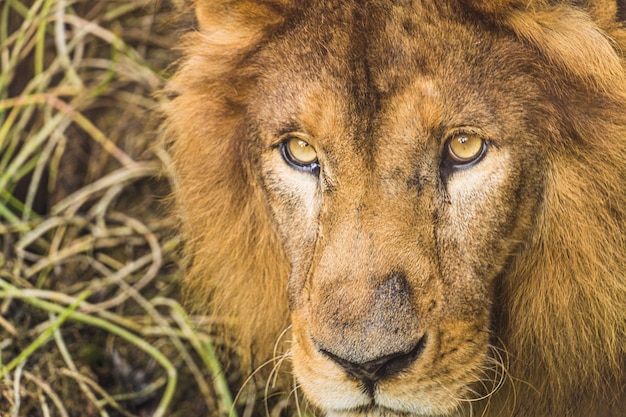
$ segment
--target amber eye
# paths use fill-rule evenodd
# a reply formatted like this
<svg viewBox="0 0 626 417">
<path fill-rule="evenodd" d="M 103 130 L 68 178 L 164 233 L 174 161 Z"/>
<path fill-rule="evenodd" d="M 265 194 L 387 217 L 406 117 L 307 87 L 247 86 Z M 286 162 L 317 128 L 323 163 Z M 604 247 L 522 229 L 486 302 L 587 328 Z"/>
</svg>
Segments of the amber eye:
<svg viewBox="0 0 626 417">
<path fill-rule="evenodd" d="M 486 143 L 480 136 L 473 134 L 460 134 L 454 136 L 448 140 L 447 149 L 448 154 L 454 163 L 462 165 L 471 163 L 477 160 L 483 155 L 486 148 Z"/>
<path fill-rule="evenodd" d="M 282 142 L 280 147 L 284 158 L 288 164 L 299 170 L 316 173 L 319 171 L 318 159 L 316 150 L 305 140 L 298 138 L 289 138 Z"/>
</svg>

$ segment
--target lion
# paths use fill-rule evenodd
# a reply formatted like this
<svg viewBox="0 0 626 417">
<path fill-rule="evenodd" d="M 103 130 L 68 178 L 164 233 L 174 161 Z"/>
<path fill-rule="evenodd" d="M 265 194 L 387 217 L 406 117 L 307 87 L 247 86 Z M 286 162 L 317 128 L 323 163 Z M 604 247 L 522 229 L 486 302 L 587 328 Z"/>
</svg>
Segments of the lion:
<svg viewBox="0 0 626 417">
<path fill-rule="evenodd" d="M 244 368 L 255 369 L 285 349 L 300 390 L 319 412 L 332 417 L 518 416 L 523 417 L 625 417 L 626 411 L 626 94 L 624 4 L 606 0 L 336 0 L 194 0 L 197 25 L 182 41 L 183 57 L 167 90 L 174 96 L 166 111 L 166 131 L 177 185 L 174 196 L 185 242 L 187 268 L 183 282 L 191 301 L 230 323 L 226 331 L 237 340 Z"/>
</svg>

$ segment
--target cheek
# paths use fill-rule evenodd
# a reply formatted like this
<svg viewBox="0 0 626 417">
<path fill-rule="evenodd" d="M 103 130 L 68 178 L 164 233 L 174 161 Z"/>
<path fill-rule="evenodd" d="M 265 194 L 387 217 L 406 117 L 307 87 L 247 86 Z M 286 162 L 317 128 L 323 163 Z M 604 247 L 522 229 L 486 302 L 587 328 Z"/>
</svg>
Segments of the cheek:
<svg viewBox="0 0 626 417">
<path fill-rule="evenodd" d="M 499 272 L 518 243 L 523 239 L 522 232 L 529 222 L 529 218 L 537 203 L 537 199 L 526 193 L 527 181 L 534 181 L 534 176 L 523 173 L 528 170 L 513 163 L 514 158 L 506 151 L 498 150 L 475 167 L 455 173 L 448 183 L 448 190 L 450 201 L 444 212 L 440 236 L 441 241 L 445 243 L 448 253 L 454 256 L 458 265 L 463 265 L 463 274 L 476 276 L 483 280 Z"/>
<path fill-rule="evenodd" d="M 303 248 L 304 243 L 313 239 L 316 233 L 315 223 L 319 210 L 320 197 L 319 196 L 318 177 L 312 174 L 295 170 L 285 164 L 278 152 L 274 152 L 263 164 L 263 181 L 267 202 L 274 218 L 286 250 L 293 260 Z"/>
<path fill-rule="evenodd" d="M 485 159 L 478 166 L 456 172 L 448 182 L 447 186 L 450 202 L 448 213 L 452 224 L 458 228 L 458 235 L 470 236 L 484 229 L 493 229 L 487 226 L 496 226 L 500 223 L 505 223 L 508 219 L 507 208 L 510 204 L 510 195 L 515 193 L 518 184 L 515 178 L 515 169 L 510 166 L 510 158 L 507 152 L 499 152 L 499 154 Z"/>
</svg>

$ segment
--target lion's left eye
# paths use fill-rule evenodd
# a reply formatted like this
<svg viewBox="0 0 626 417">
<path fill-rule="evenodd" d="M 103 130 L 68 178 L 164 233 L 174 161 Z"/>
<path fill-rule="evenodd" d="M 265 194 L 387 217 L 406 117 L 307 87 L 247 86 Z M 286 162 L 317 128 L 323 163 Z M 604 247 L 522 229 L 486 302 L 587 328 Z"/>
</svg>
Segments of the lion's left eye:
<svg viewBox="0 0 626 417">
<path fill-rule="evenodd" d="M 446 144 L 446 148 L 447 154 L 455 165 L 467 165 L 479 160 L 484 155 L 486 148 L 486 141 L 478 135 L 472 134 L 458 134 L 449 139 Z"/>
<path fill-rule="evenodd" d="M 286 162 L 294 168 L 301 171 L 310 172 L 315 174 L 319 174 L 319 164 L 316 149 L 303 139 L 291 137 L 281 143 L 280 147 L 282 155 Z"/>
</svg>

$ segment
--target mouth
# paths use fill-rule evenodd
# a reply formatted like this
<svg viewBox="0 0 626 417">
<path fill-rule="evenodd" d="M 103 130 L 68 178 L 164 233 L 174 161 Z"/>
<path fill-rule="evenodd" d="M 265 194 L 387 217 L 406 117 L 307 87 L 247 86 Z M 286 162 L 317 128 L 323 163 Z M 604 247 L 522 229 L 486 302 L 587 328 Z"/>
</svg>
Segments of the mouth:
<svg viewBox="0 0 626 417">
<path fill-rule="evenodd" d="M 409 401 L 390 394 L 383 388 L 378 385 L 385 385 L 373 380 L 359 379 L 359 386 L 361 393 L 359 402 L 351 404 L 344 409 L 340 407 L 327 410 L 327 417 L 423 417 L 437 415 L 441 414 L 436 410 L 421 402 Z"/>
<path fill-rule="evenodd" d="M 294 371 L 304 393 L 311 402 L 326 412 L 329 417 L 407 417 L 458 416 L 466 408 L 461 399 L 472 397 L 477 376 L 484 369 L 488 354 L 484 337 L 487 333 L 479 332 L 475 338 L 460 339 L 457 322 L 422 332 L 401 345 L 395 343 L 395 353 L 380 355 L 354 353 L 338 344 L 324 344 L 318 341 L 305 329 L 299 332 L 296 320 L 292 350 L 294 361 Z M 372 349 L 363 349 L 366 353 L 377 352 Z"/>
<path fill-rule="evenodd" d="M 372 403 L 366 406 L 363 406 L 346 410 L 328 410 L 327 417 L 425 417 L 432 414 L 411 412 L 390 408 L 377 404 L 373 400 Z"/>
</svg>

